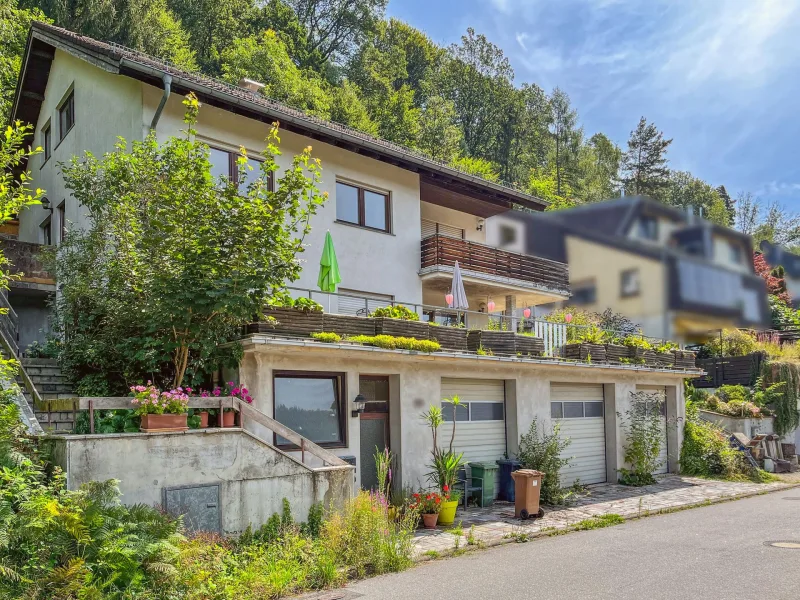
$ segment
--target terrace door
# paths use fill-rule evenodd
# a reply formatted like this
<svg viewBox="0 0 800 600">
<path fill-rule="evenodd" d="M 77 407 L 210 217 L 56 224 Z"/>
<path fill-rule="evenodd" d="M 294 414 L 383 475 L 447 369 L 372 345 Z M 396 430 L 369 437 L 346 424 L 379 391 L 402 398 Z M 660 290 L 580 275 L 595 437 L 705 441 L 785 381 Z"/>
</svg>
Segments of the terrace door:
<svg viewBox="0 0 800 600">
<path fill-rule="evenodd" d="M 359 390 L 366 400 L 365 410 L 360 417 L 360 459 L 361 487 L 368 490 L 377 488 L 378 482 L 374 456 L 377 451 L 382 451 L 389 447 L 389 376 L 361 376 L 359 382 Z"/>
</svg>

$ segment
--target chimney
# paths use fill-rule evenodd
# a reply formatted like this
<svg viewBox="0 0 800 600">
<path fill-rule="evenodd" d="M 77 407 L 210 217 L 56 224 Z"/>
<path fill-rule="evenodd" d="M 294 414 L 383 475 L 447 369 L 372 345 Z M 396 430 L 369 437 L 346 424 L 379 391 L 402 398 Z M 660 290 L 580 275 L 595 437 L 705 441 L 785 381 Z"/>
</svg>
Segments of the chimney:
<svg viewBox="0 0 800 600">
<path fill-rule="evenodd" d="M 264 84 L 247 78 L 241 78 L 238 83 L 238 86 L 244 89 L 254 92 L 258 92 L 266 86 Z"/>
</svg>

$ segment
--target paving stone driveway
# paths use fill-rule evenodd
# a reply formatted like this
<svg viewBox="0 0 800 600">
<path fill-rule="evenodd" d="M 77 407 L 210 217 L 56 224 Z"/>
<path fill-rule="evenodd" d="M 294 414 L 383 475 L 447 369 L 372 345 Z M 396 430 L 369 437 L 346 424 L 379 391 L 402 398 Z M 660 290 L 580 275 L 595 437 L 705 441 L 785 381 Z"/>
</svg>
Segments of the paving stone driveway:
<svg viewBox="0 0 800 600">
<path fill-rule="evenodd" d="M 534 536 L 544 530 L 548 532 L 560 529 L 566 529 L 587 518 L 607 514 L 617 514 L 625 518 L 633 518 L 672 509 L 745 496 L 792 487 L 797 484 L 782 482 L 763 484 L 716 481 L 667 474 L 654 485 L 637 488 L 633 488 L 616 484 L 601 484 L 589 487 L 587 495 L 581 497 L 568 508 L 545 507 L 545 517 L 532 521 L 524 521 L 514 518 L 514 505 L 506 502 L 496 502 L 492 507 L 482 508 L 459 509 L 456 519 L 456 525 L 460 521 L 464 533 L 459 542 L 460 547 L 465 548 L 471 525 L 475 539 L 489 546 L 512 541 L 519 535 L 525 534 Z M 420 558 L 430 551 L 441 553 L 453 550 L 456 546 L 456 536 L 443 530 L 419 530 L 415 537 L 415 555 Z"/>
</svg>

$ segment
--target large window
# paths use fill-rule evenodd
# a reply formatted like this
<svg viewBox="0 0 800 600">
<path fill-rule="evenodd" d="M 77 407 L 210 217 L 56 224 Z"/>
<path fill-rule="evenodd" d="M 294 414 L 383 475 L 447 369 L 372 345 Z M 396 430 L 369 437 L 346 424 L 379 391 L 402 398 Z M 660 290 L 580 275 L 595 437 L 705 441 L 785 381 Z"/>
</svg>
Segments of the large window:
<svg viewBox="0 0 800 600">
<path fill-rule="evenodd" d="M 346 447 L 345 428 L 345 395 L 344 374 L 291 371 L 274 374 L 274 409 L 275 419 L 304 437 L 325 447 Z M 288 441 L 276 435 L 276 444 L 280 446 L 290 446 Z"/>
<path fill-rule="evenodd" d="M 241 176 L 238 172 L 238 166 L 237 161 L 239 156 L 239 152 L 231 152 L 212 147 L 209 147 L 209 160 L 211 164 L 210 172 L 214 178 L 223 177 L 228 177 L 238 185 L 239 189 L 242 193 L 246 193 L 247 185 L 260 175 L 260 165 L 263 161 L 248 156 L 248 162 L 252 169 L 245 169 Z M 273 173 L 268 173 L 268 188 L 271 192 L 274 188 Z"/>
<path fill-rule="evenodd" d="M 372 229 L 391 232 L 391 216 L 389 195 L 349 184 L 337 182 L 336 187 L 336 217 L 338 221 L 349 223 Z"/>
<path fill-rule="evenodd" d="M 64 138 L 74 125 L 75 121 L 75 112 L 74 91 L 72 91 L 59 107 L 59 140 L 63 140 Z"/>
</svg>

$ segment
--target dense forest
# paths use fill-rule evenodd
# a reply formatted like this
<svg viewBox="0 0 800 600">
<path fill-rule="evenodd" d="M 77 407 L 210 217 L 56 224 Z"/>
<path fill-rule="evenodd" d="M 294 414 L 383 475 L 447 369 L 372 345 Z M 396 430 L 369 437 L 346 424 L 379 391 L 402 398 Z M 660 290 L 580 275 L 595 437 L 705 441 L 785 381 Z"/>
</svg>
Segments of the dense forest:
<svg viewBox="0 0 800 600">
<path fill-rule="evenodd" d="M 668 152 L 672 140 L 644 117 L 632 116 L 632 133 L 623 147 L 601 132 L 586 133 L 568 94 L 563 89 L 544 90 L 535 83 L 516 81 L 513 68 L 501 49 L 470 27 L 458 43 L 444 48 L 404 21 L 385 18 L 386 0 L 0 0 L 0 80 L 4 113 L 11 100 L 30 19 L 45 20 L 97 39 L 114 42 L 166 59 L 175 65 L 234 83 L 244 76 L 265 83 L 264 94 L 307 112 L 401 144 L 471 173 L 521 189 L 548 200 L 555 209 L 632 194 L 644 194 L 670 205 L 693 208 L 715 223 L 735 226 L 756 237 L 793 247 L 800 242 L 800 219 L 775 202 L 765 205 L 746 191 L 732 198 L 721 182 L 707 183 L 688 172 L 669 169 Z"/>
</svg>

